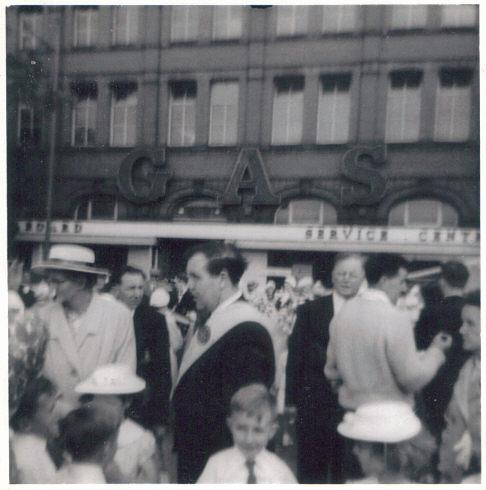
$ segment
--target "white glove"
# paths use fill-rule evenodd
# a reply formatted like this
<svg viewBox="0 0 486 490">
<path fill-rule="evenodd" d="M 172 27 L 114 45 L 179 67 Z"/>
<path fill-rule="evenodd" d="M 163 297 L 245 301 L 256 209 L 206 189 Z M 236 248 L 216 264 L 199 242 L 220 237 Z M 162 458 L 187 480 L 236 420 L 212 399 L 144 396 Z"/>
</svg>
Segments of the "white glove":
<svg viewBox="0 0 486 490">
<path fill-rule="evenodd" d="M 453 448 L 456 453 L 456 462 L 459 466 L 465 470 L 467 470 L 469 467 L 472 454 L 472 440 L 471 436 L 467 430 L 466 430 L 460 440 L 455 444 Z"/>
</svg>

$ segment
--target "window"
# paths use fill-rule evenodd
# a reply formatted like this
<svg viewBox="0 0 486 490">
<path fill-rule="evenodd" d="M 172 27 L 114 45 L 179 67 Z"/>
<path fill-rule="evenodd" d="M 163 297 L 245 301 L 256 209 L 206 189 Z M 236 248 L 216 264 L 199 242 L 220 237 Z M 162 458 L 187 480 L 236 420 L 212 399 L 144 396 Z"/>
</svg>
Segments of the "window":
<svg viewBox="0 0 486 490">
<path fill-rule="evenodd" d="M 389 214 L 388 224 L 391 226 L 412 226 L 443 227 L 453 227 L 458 226 L 458 212 L 450 205 L 434 199 L 416 199 L 403 202 L 393 207 Z"/>
<path fill-rule="evenodd" d="M 386 141 L 391 142 L 402 142 L 417 141 L 419 137 L 420 121 L 421 92 L 422 72 L 414 70 L 406 70 L 404 71 L 395 71 L 390 73 L 390 79 L 387 103 L 386 130 Z"/>
<path fill-rule="evenodd" d="M 208 199 L 199 199 L 190 201 L 177 209 L 177 213 L 174 217 L 174 220 L 178 220 L 183 221 L 187 220 L 208 221 L 213 221 L 226 222 L 227 220 L 221 210 L 220 204 L 218 202 Z"/>
<path fill-rule="evenodd" d="M 391 25 L 392 29 L 412 29 L 425 27 L 427 18 L 427 5 L 396 5 L 392 7 L 392 14 Z"/>
<path fill-rule="evenodd" d="M 304 83 L 304 77 L 298 76 L 299 77 L 279 78 L 275 79 L 275 88 L 273 106 L 272 139 L 272 144 L 296 144 L 300 143 L 302 139 L 303 119 L 303 105 Z"/>
<path fill-rule="evenodd" d="M 100 195 L 87 199 L 76 207 L 74 215 L 74 220 L 117 220 L 119 216 L 119 200 L 112 196 Z"/>
<path fill-rule="evenodd" d="M 468 139 L 470 130 L 471 102 L 471 93 L 472 71 L 460 69 L 443 69 L 440 73 L 440 80 L 437 94 L 435 120 L 435 139 L 439 141 L 463 141 Z"/>
<path fill-rule="evenodd" d="M 41 20 L 41 11 L 27 11 L 19 13 L 19 49 L 32 50 L 38 48 L 38 32 Z"/>
<path fill-rule="evenodd" d="M 198 6 L 172 6 L 171 33 L 171 41 L 176 42 L 185 42 L 197 39 L 198 31 Z"/>
<path fill-rule="evenodd" d="M 97 8 L 92 8 L 78 7 L 75 9 L 74 22 L 75 23 L 74 30 L 74 47 L 87 47 L 92 46 L 96 43 L 97 27 L 97 16 L 98 12 Z"/>
<path fill-rule="evenodd" d="M 213 6 L 213 39 L 218 40 L 238 39 L 242 36 L 243 13 L 243 6 L 239 5 L 227 5 L 225 6 Z"/>
<path fill-rule="evenodd" d="M 322 7 L 322 14 L 323 18 L 322 29 L 323 33 L 330 33 L 351 32 L 357 29 L 358 22 L 359 6 L 355 5 L 349 5 L 329 6 L 327 5 Z"/>
<path fill-rule="evenodd" d="M 286 6 L 279 5 L 277 8 L 277 36 L 293 36 L 302 34 L 307 31 L 308 13 L 308 6 L 284 5 Z"/>
<path fill-rule="evenodd" d="M 317 131 L 317 143 L 342 143 L 348 141 L 349 137 L 350 107 L 350 94 L 351 74 L 337 74 L 335 75 L 327 75 L 322 77 L 319 97 Z"/>
<path fill-rule="evenodd" d="M 220 82 L 212 84 L 211 91 L 210 120 L 210 124 L 209 145 L 232 145 L 236 144 L 237 140 L 238 112 L 238 82 Z"/>
<path fill-rule="evenodd" d="M 83 147 L 95 145 L 96 123 L 97 101 L 97 86 L 96 82 L 82 82 L 72 84 L 71 89 L 72 93 L 75 98 L 72 116 L 72 131 L 71 142 L 72 146 L 81 146 Z"/>
<path fill-rule="evenodd" d="M 477 24 L 477 7 L 474 5 L 444 5 L 440 7 L 442 8 L 441 25 L 444 27 L 475 27 Z"/>
<path fill-rule="evenodd" d="M 171 83 L 169 113 L 169 146 L 190 146 L 195 144 L 195 116 L 197 89 L 197 85 L 195 81 L 180 81 Z"/>
<path fill-rule="evenodd" d="M 110 142 L 111 146 L 135 146 L 136 140 L 136 126 L 137 104 L 137 84 L 133 82 L 113 82 L 111 85 L 112 94 L 111 113 L 111 123 Z"/>
<path fill-rule="evenodd" d="M 330 204 L 324 201 L 313 199 L 297 199 L 289 202 L 287 206 L 283 206 L 278 209 L 275 215 L 275 224 L 313 224 L 318 225 L 333 224 L 337 224 L 337 216 L 336 209 Z"/>
<path fill-rule="evenodd" d="M 20 102 L 18 109 L 18 121 L 17 136 L 19 144 L 25 144 L 38 145 L 40 142 L 40 122 L 37 113 L 31 105 Z"/>
<path fill-rule="evenodd" d="M 137 41 L 138 29 L 138 6 L 119 6 L 114 7 L 113 18 L 113 45 L 128 45 L 133 44 Z"/>
</svg>

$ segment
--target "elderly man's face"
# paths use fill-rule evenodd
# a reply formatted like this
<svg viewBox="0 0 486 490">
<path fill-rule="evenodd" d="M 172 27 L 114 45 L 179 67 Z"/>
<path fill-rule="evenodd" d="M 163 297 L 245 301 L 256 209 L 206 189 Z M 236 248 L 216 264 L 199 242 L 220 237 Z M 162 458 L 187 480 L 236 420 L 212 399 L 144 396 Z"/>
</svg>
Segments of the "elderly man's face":
<svg viewBox="0 0 486 490">
<path fill-rule="evenodd" d="M 138 273 L 127 273 L 122 276 L 119 286 L 117 288 L 117 295 L 118 299 L 131 309 L 137 308 L 141 302 L 143 297 L 145 281 L 142 275 Z"/>
<path fill-rule="evenodd" d="M 355 296 L 358 292 L 364 280 L 364 270 L 362 262 L 358 257 L 349 257 L 338 262 L 333 269 L 332 276 L 333 285 L 336 292 L 341 296 L 345 298 L 350 298 Z"/>
</svg>

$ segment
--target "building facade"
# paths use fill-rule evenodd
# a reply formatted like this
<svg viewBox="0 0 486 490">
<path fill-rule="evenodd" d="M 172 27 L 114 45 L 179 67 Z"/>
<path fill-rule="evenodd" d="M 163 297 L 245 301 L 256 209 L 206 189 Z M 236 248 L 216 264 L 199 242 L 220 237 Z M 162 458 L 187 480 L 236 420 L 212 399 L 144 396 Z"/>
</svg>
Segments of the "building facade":
<svg viewBox="0 0 486 490">
<path fill-rule="evenodd" d="M 9 183 L 18 228 L 17 244 L 24 254 L 39 258 L 44 240 L 49 166 L 51 162 L 53 188 L 51 241 L 83 242 L 94 246 L 101 264 L 111 266 L 127 260 L 149 270 L 156 267 L 169 276 L 183 267 L 182 252 L 197 240 L 211 238 L 234 240 L 244 248 L 255 271 L 266 271 L 265 275 L 285 275 L 292 266 L 316 277 L 328 273 L 328 264 L 335 250 L 399 250 L 420 261 L 439 261 L 458 254 L 479 262 L 479 17 L 476 5 L 325 5 L 254 8 L 247 6 L 150 6 L 121 6 L 11 7 L 7 9 L 7 52 L 15 61 L 41 63 L 46 75 L 40 86 L 56 87 L 50 105 L 21 95 L 15 70 L 9 70 L 8 115 L 9 167 L 14 174 Z"/>
</svg>

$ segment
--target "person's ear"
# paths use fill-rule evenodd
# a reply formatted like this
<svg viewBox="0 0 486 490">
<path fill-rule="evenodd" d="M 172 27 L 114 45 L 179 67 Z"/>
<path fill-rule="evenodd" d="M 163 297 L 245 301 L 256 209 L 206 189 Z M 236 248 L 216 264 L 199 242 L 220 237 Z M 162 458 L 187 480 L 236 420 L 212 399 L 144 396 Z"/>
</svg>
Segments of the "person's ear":
<svg viewBox="0 0 486 490">
<path fill-rule="evenodd" d="M 220 272 L 219 276 L 220 278 L 220 286 L 222 290 L 226 285 L 229 280 L 229 276 L 227 271 L 228 270 L 224 269 Z"/>
<path fill-rule="evenodd" d="M 270 433 L 270 440 L 273 439 L 279 427 L 278 423 L 275 421 L 274 421 L 271 426 Z"/>
</svg>

